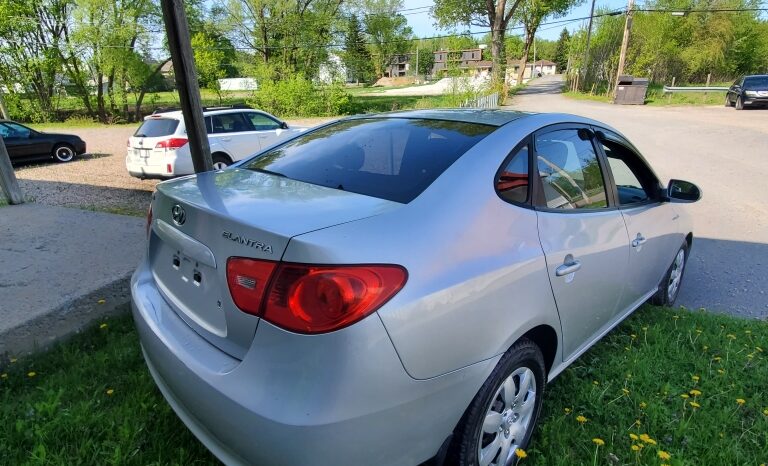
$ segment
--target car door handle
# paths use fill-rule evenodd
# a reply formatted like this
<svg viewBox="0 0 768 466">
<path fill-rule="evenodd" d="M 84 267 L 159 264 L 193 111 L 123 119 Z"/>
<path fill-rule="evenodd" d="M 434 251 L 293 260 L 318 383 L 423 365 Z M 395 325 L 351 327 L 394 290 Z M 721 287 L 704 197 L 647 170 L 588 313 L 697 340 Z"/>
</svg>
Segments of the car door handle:
<svg viewBox="0 0 768 466">
<path fill-rule="evenodd" d="M 632 241 L 631 245 L 636 248 L 646 243 L 647 239 L 644 237 L 639 233 L 638 233 L 636 238 Z"/>
<path fill-rule="evenodd" d="M 581 269 L 581 262 L 570 257 L 570 261 L 567 256 L 565 263 L 557 268 L 555 272 L 556 276 L 560 277 L 568 275 L 577 271 Z"/>
</svg>

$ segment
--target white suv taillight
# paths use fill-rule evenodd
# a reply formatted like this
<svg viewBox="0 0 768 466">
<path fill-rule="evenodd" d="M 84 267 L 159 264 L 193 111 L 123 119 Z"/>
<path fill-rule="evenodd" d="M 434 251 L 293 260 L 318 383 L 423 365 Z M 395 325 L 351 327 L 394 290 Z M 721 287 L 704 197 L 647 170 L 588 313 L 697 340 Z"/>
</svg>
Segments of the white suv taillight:
<svg viewBox="0 0 768 466">
<path fill-rule="evenodd" d="M 155 147 L 155 149 L 159 149 L 174 150 L 182 147 L 188 143 L 188 138 L 171 138 L 166 140 L 158 142 Z"/>
</svg>

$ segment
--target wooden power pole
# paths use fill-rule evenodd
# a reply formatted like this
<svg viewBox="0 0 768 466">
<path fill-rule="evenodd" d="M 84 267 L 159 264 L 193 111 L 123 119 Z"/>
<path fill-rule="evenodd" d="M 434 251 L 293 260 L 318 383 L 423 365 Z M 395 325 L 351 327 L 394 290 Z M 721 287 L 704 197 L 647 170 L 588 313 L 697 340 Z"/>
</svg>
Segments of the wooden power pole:
<svg viewBox="0 0 768 466">
<path fill-rule="evenodd" d="M 208 171 L 213 169 L 209 143 L 206 130 L 200 96 L 188 24 L 185 13 L 183 0 L 160 0 L 174 71 L 175 80 L 177 85 L 183 117 L 186 127 L 194 169 L 196 173 Z"/>
<path fill-rule="evenodd" d="M 2 136 L 0 136 L 0 190 L 12 205 L 23 203 L 23 197 L 13 168 L 5 145 Z"/>
<path fill-rule="evenodd" d="M 626 57 L 632 24 L 633 9 L 634 5 L 634 0 L 629 0 L 622 43 L 620 54 L 618 67 L 614 89 L 614 97 L 615 95 L 615 91 L 618 87 L 618 83 L 621 75 L 623 75 L 625 66 Z"/>
<path fill-rule="evenodd" d="M 591 36 L 595 5 L 595 0 L 592 0 L 591 5 L 590 15 L 588 21 L 588 27 L 587 31 L 584 57 L 582 65 L 583 74 L 581 71 L 582 77 L 581 82 L 586 82 L 586 79 L 588 71 L 589 52 Z M 576 90 L 578 91 L 578 87 Z"/>
<path fill-rule="evenodd" d="M 2 88 L 1 90 L 0 88 L 0 118 L 6 119 L 10 119 L 10 118 L 9 114 L 5 105 Z"/>
</svg>

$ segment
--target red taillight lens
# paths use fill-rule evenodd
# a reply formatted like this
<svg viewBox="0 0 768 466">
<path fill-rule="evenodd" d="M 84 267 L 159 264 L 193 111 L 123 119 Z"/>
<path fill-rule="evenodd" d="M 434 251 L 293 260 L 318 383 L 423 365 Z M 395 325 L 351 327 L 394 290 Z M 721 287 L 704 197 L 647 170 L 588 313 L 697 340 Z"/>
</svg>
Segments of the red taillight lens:
<svg viewBox="0 0 768 466">
<path fill-rule="evenodd" d="M 227 279 L 234 302 L 244 312 L 257 315 L 276 325 L 293 332 L 313 334 L 334 331 L 350 325 L 371 314 L 393 297 L 404 285 L 407 279 L 407 272 L 403 267 L 395 265 L 373 265 L 327 266 L 296 264 L 278 264 L 274 262 L 240 258 L 230 258 L 227 267 Z M 265 288 L 274 272 L 269 289 Z"/>
<path fill-rule="evenodd" d="M 189 140 L 186 138 L 171 138 L 166 140 L 158 142 L 155 147 L 157 149 L 177 149 L 187 144 Z"/>
<path fill-rule="evenodd" d="M 151 228 L 153 217 L 152 205 L 150 204 L 149 209 L 148 207 L 146 226 L 146 233 L 147 237 L 149 237 L 151 230 Z"/>
<path fill-rule="evenodd" d="M 247 313 L 255 315 L 259 315 L 263 299 L 270 277 L 277 266 L 277 262 L 244 258 L 232 257 L 227 262 L 227 278 L 228 286 L 234 302 L 238 308 Z"/>
</svg>

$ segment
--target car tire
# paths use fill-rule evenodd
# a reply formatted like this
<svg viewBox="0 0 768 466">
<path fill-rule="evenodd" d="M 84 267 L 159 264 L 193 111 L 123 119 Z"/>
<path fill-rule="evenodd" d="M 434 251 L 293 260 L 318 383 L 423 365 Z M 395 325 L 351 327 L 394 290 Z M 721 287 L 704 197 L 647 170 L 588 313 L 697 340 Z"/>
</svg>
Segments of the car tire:
<svg viewBox="0 0 768 466">
<path fill-rule="evenodd" d="M 541 350 L 530 340 L 522 338 L 506 352 L 474 398 L 456 429 L 454 451 L 456 462 L 462 466 L 475 466 L 481 464 L 502 466 L 513 462 L 516 449 L 525 449 L 529 443 L 540 413 L 546 382 L 546 372 L 544 360 Z"/>
<path fill-rule="evenodd" d="M 724 106 L 727 107 L 732 107 L 734 104 L 731 102 L 729 94 L 726 94 Z"/>
<path fill-rule="evenodd" d="M 682 246 L 677 251 L 671 265 L 665 274 L 656 293 L 650 299 L 651 304 L 662 306 L 673 306 L 679 293 L 680 288 L 684 275 L 688 257 L 688 243 L 684 242 Z"/>
<path fill-rule="evenodd" d="M 735 109 L 738 110 L 743 110 L 744 108 L 743 102 L 741 96 L 738 96 L 735 103 Z"/>
<path fill-rule="evenodd" d="M 55 161 L 61 163 L 65 163 L 69 162 L 73 160 L 76 154 L 74 149 L 71 145 L 67 144 L 57 144 L 53 149 L 51 154 Z"/>
<path fill-rule="evenodd" d="M 227 155 L 220 153 L 215 153 L 212 157 L 213 166 L 214 170 L 219 170 L 223 169 L 227 167 L 233 163 L 231 159 Z"/>
</svg>

